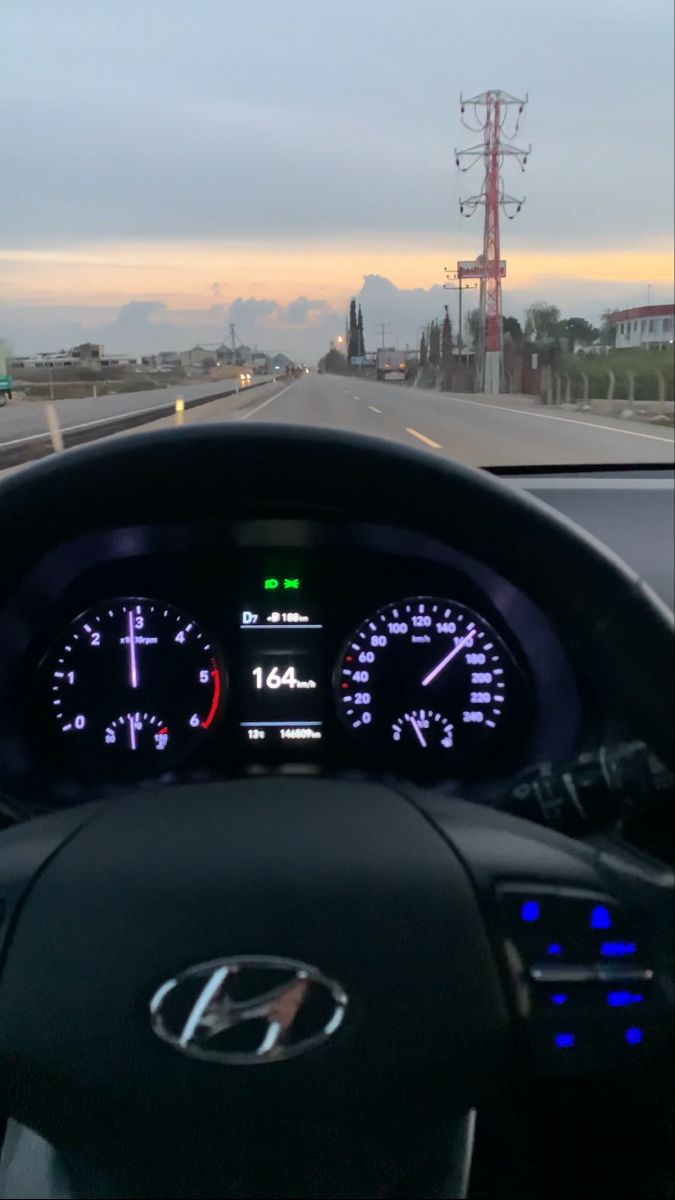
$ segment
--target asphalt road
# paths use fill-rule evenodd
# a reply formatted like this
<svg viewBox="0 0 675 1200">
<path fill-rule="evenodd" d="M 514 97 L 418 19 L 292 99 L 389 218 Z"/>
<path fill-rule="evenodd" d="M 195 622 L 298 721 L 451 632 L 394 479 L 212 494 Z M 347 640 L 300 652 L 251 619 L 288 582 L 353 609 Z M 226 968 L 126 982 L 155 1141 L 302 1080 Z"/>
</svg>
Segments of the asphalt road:
<svg viewBox="0 0 675 1200">
<path fill-rule="evenodd" d="M 186 400 L 198 396 L 217 395 L 233 385 L 235 381 L 223 380 L 208 384 L 179 385 L 170 387 L 123 394 L 60 400 L 54 403 L 63 432 L 112 418 L 139 414 L 163 407 L 182 395 Z M 38 401 L 25 401 L 8 405 L 0 410 L 0 447 L 47 433 L 45 405 Z"/>
<path fill-rule="evenodd" d="M 215 401 L 186 413 L 186 422 L 224 419 L 281 422 L 350 429 L 424 448 L 472 466 L 520 466 L 605 463 L 672 463 L 675 457 L 673 430 L 635 421 L 606 418 L 588 414 L 553 411 L 537 406 L 526 407 L 516 399 L 465 396 L 342 377 L 310 374 L 290 385 L 270 384 L 240 396 L 234 409 L 231 400 Z M 228 381 L 111 396 L 56 402 L 63 430 L 110 418 L 162 408 L 181 394 L 186 398 L 223 392 Z M 32 401 L 0 409 L 0 446 L 46 433 L 44 406 Z M 142 428 L 156 428 L 173 424 L 172 419 L 164 419 Z"/>
<path fill-rule="evenodd" d="M 311 374 L 270 394 L 263 388 L 246 412 L 235 415 L 238 420 L 269 421 L 346 428 L 426 448 L 469 465 L 488 466 L 596 463 L 674 463 L 673 430 L 640 422 L 599 417 L 591 414 L 553 412 L 540 407 L 519 407 L 517 401 L 470 397 L 342 377 Z M 206 418 L 209 408 L 201 410 Z"/>
</svg>

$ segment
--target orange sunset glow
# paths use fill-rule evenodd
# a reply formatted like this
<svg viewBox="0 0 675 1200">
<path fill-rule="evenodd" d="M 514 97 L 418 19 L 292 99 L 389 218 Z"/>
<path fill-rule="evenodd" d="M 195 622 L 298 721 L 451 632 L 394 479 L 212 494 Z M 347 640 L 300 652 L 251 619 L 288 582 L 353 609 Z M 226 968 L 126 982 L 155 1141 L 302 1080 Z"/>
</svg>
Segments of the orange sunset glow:
<svg viewBox="0 0 675 1200">
<path fill-rule="evenodd" d="M 0 250 L 4 283 L 18 303 L 41 303 L 115 305 L 135 299 L 156 299 L 176 308 L 202 307 L 206 304 L 228 303 L 237 296 L 271 297 L 283 304 L 302 294 L 340 308 L 359 285 L 365 273 L 382 274 L 401 288 L 426 288 L 443 281 L 443 267 L 453 265 L 455 259 L 474 257 L 478 248 L 476 240 L 456 245 L 407 238 L 405 246 L 351 237 L 348 241 L 197 241 L 100 243 L 65 249 Z M 672 246 L 650 244 L 624 249 L 543 251 L 513 244 L 503 250 L 508 262 L 507 289 L 539 288 L 544 295 L 562 281 L 603 282 L 633 286 L 668 286 L 672 279 Z"/>
</svg>

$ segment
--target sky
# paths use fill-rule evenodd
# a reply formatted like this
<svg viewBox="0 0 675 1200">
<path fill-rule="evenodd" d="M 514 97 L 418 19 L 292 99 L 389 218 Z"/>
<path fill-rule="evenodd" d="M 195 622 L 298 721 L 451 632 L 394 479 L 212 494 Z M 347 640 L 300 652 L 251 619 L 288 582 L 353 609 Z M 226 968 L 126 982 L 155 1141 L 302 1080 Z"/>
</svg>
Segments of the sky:
<svg viewBox="0 0 675 1200">
<path fill-rule="evenodd" d="M 482 217 L 461 218 L 457 198 L 481 190 L 480 167 L 460 176 L 453 151 L 479 138 L 460 124 L 459 99 L 494 87 L 529 98 L 516 144 L 533 147 L 524 176 L 513 161 L 503 170 L 506 190 L 527 200 L 517 220 L 503 222 L 504 312 L 518 317 L 536 299 L 558 304 L 565 314 L 597 319 L 603 308 L 673 300 L 673 0 L 483 0 L 473 5 L 464 0 L 249 0 L 239 4 L 207 0 L 4 0 L 0 22 L 3 49 L 0 79 L 0 332 L 21 354 L 96 339 L 112 351 L 136 354 L 220 341 L 234 320 L 239 340 L 313 362 L 344 327 L 344 311 L 353 294 L 363 305 L 367 344 L 374 347 L 380 322 L 398 347 L 416 343 L 419 328 L 449 303 L 456 318 L 457 294 L 443 290 L 444 268 L 481 252 Z"/>
</svg>

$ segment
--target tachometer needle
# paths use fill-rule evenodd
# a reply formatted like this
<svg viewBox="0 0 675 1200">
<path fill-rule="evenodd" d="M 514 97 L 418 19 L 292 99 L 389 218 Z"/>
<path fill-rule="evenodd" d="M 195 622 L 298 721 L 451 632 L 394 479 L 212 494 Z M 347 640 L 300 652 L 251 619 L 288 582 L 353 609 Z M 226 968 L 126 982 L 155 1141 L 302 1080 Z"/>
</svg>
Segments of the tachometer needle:
<svg viewBox="0 0 675 1200">
<path fill-rule="evenodd" d="M 138 687 L 138 674 L 136 650 L 136 644 L 134 628 L 134 612 L 130 610 L 128 616 L 128 634 L 129 656 L 129 675 L 130 685 L 133 689 Z"/>
<path fill-rule="evenodd" d="M 415 719 L 415 717 L 411 715 L 410 720 L 415 733 L 420 743 L 423 748 L 427 748 L 427 743 L 424 737 L 420 727 Z"/>
<path fill-rule="evenodd" d="M 474 627 L 460 640 L 455 644 L 453 648 L 440 663 L 437 664 L 422 681 L 422 686 L 426 686 L 433 681 L 454 658 L 464 648 L 472 641 L 476 633 L 476 628 Z"/>
<path fill-rule="evenodd" d="M 130 740 L 130 747 L 132 751 L 137 750 L 135 716 L 129 713 L 128 717 Z"/>
</svg>

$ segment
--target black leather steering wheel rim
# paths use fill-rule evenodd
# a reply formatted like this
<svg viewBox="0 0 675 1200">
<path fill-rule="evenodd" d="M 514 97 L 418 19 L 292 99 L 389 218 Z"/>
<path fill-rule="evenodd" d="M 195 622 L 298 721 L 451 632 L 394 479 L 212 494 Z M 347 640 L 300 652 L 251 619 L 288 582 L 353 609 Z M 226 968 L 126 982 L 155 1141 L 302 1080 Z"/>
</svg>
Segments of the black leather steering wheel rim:
<svg viewBox="0 0 675 1200">
<path fill-rule="evenodd" d="M 109 1171 L 125 1147 L 140 1172 L 146 1143 L 164 1154 L 164 1169 L 138 1195 L 188 1194 L 190 1169 L 171 1194 L 165 1159 L 178 1174 L 178 1137 L 196 1162 L 221 1079 L 213 1065 L 189 1063 L 152 1040 L 147 1005 L 168 975 L 200 961 L 261 952 L 317 965 L 356 997 L 343 1033 L 298 1069 L 277 1063 L 293 1086 L 288 1094 L 247 1084 L 230 1119 L 245 1144 L 263 1111 L 267 1129 L 278 1104 L 287 1116 L 291 1095 L 307 1126 L 316 1115 L 319 1147 L 334 1173 L 345 1154 L 332 1124 L 363 1140 L 352 1162 L 367 1174 L 371 1133 L 378 1172 L 399 1152 L 412 1155 L 405 1118 L 440 1122 L 424 1154 L 439 1168 L 423 1193 L 445 1195 L 439 1150 L 444 1130 L 477 1100 L 490 1077 L 507 1069 L 514 1050 L 511 1031 L 529 1016 L 523 989 L 538 995 L 528 954 L 511 929 L 511 905 L 533 888 L 555 907 L 562 896 L 577 914 L 599 899 L 637 942 L 636 962 L 649 984 L 660 971 L 670 981 L 655 992 L 657 1017 L 672 989 L 672 952 L 666 948 L 663 879 L 516 820 L 410 791 L 389 794 L 318 780 L 310 784 L 255 782 L 175 788 L 63 813 L 19 827 L 0 837 L 0 892 L 7 910 L 0 990 L 0 1059 L 13 1113 L 72 1149 L 80 1135 L 91 1158 L 105 1149 Z M 401 525 L 439 538 L 499 570 L 532 597 L 557 623 L 606 711 L 672 761 L 672 619 L 657 599 L 621 562 L 569 523 L 493 478 L 414 451 L 333 431 L 227 425 L 137 436 L 79 451 L 14 477 L 0 493 L 0 523 L 7 592 L 39 554 L 56 542 L 100 527 L 208 516 L 312 515 Z M 376 1195 L 376 1175 L 358 1188 L 353 1171 L 343 1181 L 304 1179 L 297 1192 L 275 1190 L 273 1163 L 256 1193 L 240 1190 L 260 1153 L 254 1145 L 220 1195 Z M 112 1032 L 104 1035 L 106 990 L 100 947 L 110 953 L 113 970 L 129 971 L 129 993 L 118 987 Z M 121 1068 L 148 1047 L 163 1133 L 154 1140 L 152 1090 Z M 403 1096 L 391 1088 L 396 1073 L 376 1032 L 379 1012 L 392 1041 L 400 1023 Z M 342 888 L 365 829 L 361 884 L 363 923 Z M 342 956 L 341 921 L 331 926 L 329 898 L 338 896 L 362 974 Z M 361 1047 L 349 1070 L 368 1064 L 361 1097 L 351 1091 L 339 1059 L 352 1046 Z M 231 907 L 247 887 L 246 865 L 257 861 L 250 893 L 232 929 L 217 906 L 224 895 Z M 392 981 L 407 964 L 413 978 L 403 1017 Z M 428 1007 L 428 986 L 439 1003 L 453 994 L 452 1031 L 444 1042 L 443 1011 Z M 84 1007 L 74 991 L 88 971 L 102 982 Z M 393 971 L 384 990 L 379 971 L 367 968 L 367 953 L 381 954 Z M 416 1041 L 407 1026 L 422 1011 L 419 1047 L 425 1078 L 416 1069 Z M 272 919 L 275 901 L 295 897 L 287 922 Z M 322 834 L 331 823 L 350 832 L 343 848 L 336 831 L 325 847 Z M 233 846 L 224 884 L 218 874 L 226 838 Z M 273 877 L 268 907 L 260 906 L 258 882 Z M 50 1086 L 68 1099 L 55 1123 Z M 279 1116 L 281 1139 L 267 1138 L 279 1156 L 289 1128 Z M 321 1090 L 334 1065 L 334 1107 Z M 296 879 L 292 851 L 306 837 Z M 400 1188 L 406 1172 L 399 1160 L 391 1176 Z M 394 971 L 398 937 L 407 957 Z M 173 1095 L 177 1087 L 190 1100 L 189 1113 Z M 483 988 L 467 999 L 472 972 Z M 370 1126 L 375 1102 L 387 1119 Z M 53 991 L 41 994 L 46 962 Z M 81 1064 L 69 1079 L 69 1054 Z M 283 849 L 283 828 L 297 839 Z M 240 868 L 241 894 L 231 883 Z M 27 1021 L 21 997 L 31 996 Z M 169 905 L 168 933 L 160 918 Z"/>
</svg>

